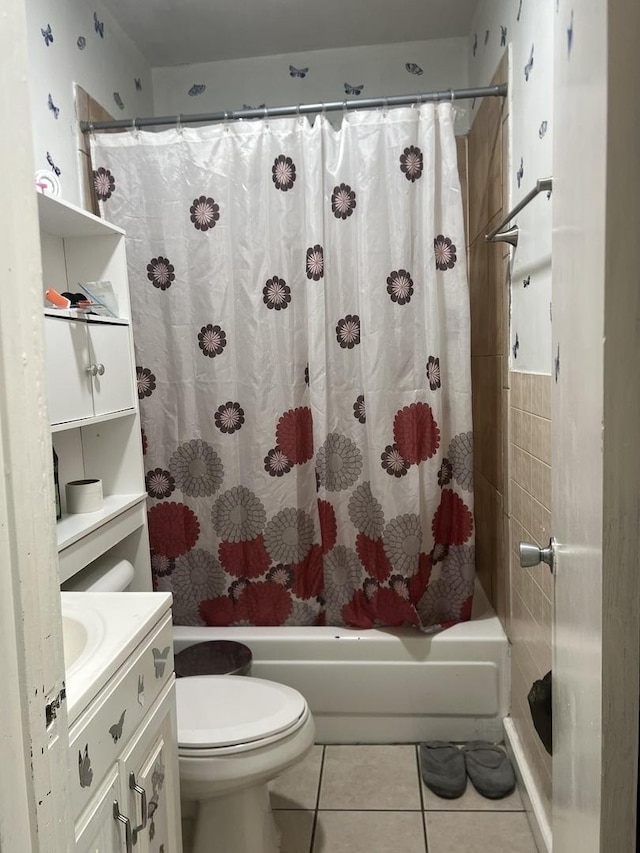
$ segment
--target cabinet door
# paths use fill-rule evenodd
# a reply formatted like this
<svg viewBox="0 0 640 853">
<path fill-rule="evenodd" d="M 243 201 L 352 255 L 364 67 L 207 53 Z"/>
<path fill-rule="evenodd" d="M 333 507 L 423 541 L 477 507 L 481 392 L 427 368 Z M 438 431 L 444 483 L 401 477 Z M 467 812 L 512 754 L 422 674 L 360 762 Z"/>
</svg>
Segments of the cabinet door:
<svg viewBox="0 0 640 853">
<path fill-rule="evenodd" d="M 94 412 L 96 416 L 132 408 L 135 406 L 129 327 L 106 324 L 88 324 L 91 353 L 91 361 L 98 367 L 98 374 L 93 377 L 93 396 Z"/>
<path fill-rule="evenodd" d="M 121 763 L 122 798 L 128 795 L 127 806 L 134 828 L 134 845 L 137 853 L 178 853 L 182 850 L 181 835 L 175 706 L 175 689 L 173 685 L 153 714 L 141 728 L 138 735 L 123 756 Z M 146 816 L 143 807 L 143 799 L 146 799 Z"/>
<path fill-rule="evenodd" d="M 114 818 L 114 802 L 118 801 L 119 795 L 119 788 L 118 769 L 115 764 L 103 788 L 90 803 L 76 825 L 76 842 L 75 849 L 76 853 L 123 853 L 126 849 L 125 825 Z"/>
<path fill-rule="evenodd" d="M 63 423 L 93 416 L 92 388 L 89 370 L 90 358 L 86 323 L 60 318 L 45 317 L 45 343 L 47 388 L 50 422 L 54 424 Z"/>
</svg>

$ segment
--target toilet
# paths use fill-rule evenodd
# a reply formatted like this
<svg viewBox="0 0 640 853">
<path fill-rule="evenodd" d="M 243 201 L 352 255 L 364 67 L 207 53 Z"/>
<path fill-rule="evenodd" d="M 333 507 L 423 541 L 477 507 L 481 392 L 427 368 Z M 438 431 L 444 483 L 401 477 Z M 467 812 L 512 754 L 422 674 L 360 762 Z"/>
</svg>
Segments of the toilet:
<svg viewBox="0 0 640 853">
<path fill-rule="evenodd" d="M 181 798 L 184 803 L 197 803 L 192 853 L 277 853 L 280 849 L 279 833 L 270 808 L 268 783 L 304 757 L 313 746 L 315 731 L 314 722 L 306 700 L 299 692 L 285 685 L 258 678 L 229 675 L 195 675 L 176 680 L 178 745 Z"/>
</svg>

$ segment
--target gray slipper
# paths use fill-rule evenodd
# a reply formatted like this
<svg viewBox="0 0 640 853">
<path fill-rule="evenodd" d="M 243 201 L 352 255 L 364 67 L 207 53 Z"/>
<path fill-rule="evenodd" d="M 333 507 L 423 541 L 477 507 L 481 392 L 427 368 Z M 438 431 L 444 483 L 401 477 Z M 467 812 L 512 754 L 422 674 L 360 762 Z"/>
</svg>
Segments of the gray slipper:
<svg viewBox="0 0 640 853">
<path fill-rule="evenodd" d="M 420 745 L 419 752 L 422 779 L 428 788 L 441 798 L 454 799 L 463 795 L 466 788 L 466 772 L 464 758 L 461 751 L 451 743 L 438 741 L 430 741 Z"/>
<path fill-rule="evenodd" d="M 499 799 L 507 796 L 515 790 L 516 784 L 516 777 L 510 761 L 505 752 L 497 746 L 486 742 L 471 742 L 462 748 L 467 773 L 477 791 L 483 796 L 490 799 Z"/>
</svg>

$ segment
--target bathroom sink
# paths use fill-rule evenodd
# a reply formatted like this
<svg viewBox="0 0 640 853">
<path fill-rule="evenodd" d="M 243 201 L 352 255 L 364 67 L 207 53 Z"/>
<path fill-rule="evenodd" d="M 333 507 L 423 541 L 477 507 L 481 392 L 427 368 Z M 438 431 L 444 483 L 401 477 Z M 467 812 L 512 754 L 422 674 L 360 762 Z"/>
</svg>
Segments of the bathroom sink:
<svg viewBox="0 0 640 853">
<path fill-rule="evenodd" d="M 105 621 L 103 615 L 87 602 L 71 602 L 64 593 L 62 599 L 62 623 L 65 671 L 67 682 L 69 678 L 87 667 L 91 662 L 105 635 Z"/>
<path fill-rule="evenodd" d="M 88 638 L 87 631 L 82 622 L 70 616 L 63 615 L 62 622 L 64 653 L 65 672 L 68 672 L 73 663 L 79 658 L 86 647 Z"/>
<path fill-rule="evenodd" d="M 72 723 L 132 653 L 153 625 L 170 610 L 172 596 L 168 593 L 150 592 L 120 592 L 62 591 L 61 602 L 68 723 Z"/>
</svg>

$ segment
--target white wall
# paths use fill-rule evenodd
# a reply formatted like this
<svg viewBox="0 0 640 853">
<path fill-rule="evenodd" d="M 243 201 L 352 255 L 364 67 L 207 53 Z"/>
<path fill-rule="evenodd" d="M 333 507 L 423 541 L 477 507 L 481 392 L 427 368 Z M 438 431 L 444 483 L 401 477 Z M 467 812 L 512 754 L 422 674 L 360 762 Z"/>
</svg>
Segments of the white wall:
<svg viewBox="0 0 640 853">
<path fill-rule="evenodd" d="M 30 79 L 35 169 L 52 169 L 47 160 L 47 151 L 60 171 L 61 196 L 71 202 L 81 205 L 80 178 L 73 84 L 77 83 L 114 115 L 125 117 L 136 114 L 151 114 L 153 106 L 151 69 L 139 51 L 98 0 L 91 6 L 83 0 L 26 0 L 29 47 Z M 100 37 L 94 24 L 94 9 L 100 22 L 104 23 L 104 38 Z M 47 45 L 41 31 L 50 25 L 53 41 Z M 59 111 L 58 118 L 48 106 L 49 94 Z M 125 108 L 120 110 L 114 99 L 114 92 L 118 92 Z M 79 36 L 87 41 L 83 50 L 78 47 Z M 141 91 L 136 90 L 135 78 L 140 79 Z"/>
<path fill-rule="evenodd" d="M 501 43 L 502 27 L 506 28 L 505 44 L 511 45 L 510 104 L 511 129 L 510 204 L 514 205 L 534 186 L 537 179 L 552 176 L 553 96 L 553 37 L 556 0 L 480 0 L 472 25 L 468 57 L 470 86 L 486 85 L 490 80 L 505 49 Z M 547 374 L 551 372 L 551 201 L 541 194 L 515 219 L 521 230 L 519 244 L 512 254 L 511 319 L 510 336 L 512 370 Z M 533 47 L 533 63 L 526 79 L 525 68 L 529 63 Z M 518 186 L 518 174 L 522 162 L 523 173 Z M 546 133 L 540 130 L 546 121 Z"/>
<path fill-rule="evenodd" d="M 380 97 L 453 88 L 467 87 L 467 39 L 461 38 L 436 40 L 319 51 L 196 64 L 178 67 L 154 68 L 153 73 L 156 115 L 169 115 L 241 109 L 244 104 L 255 107 L 264 103 L 268 106 L 339 101 L 357 96 L 345 94 L 344 84 L 364 85 L 361 98 Z M 469 102 L 462 102 L 458 111 L 457 132 L 466 133 L 470 111 Z M 292 77 L 289 70 L 289 66 L 310 69 L 304 78 Z M 412 74 L 405 69 L 406 63 L 416 63 L 424 70 L 422 75 Z M 188 92 L 194 84 L 204 84 L 206 88 L 201 95 L 189 96 Z"/>
</svg>

